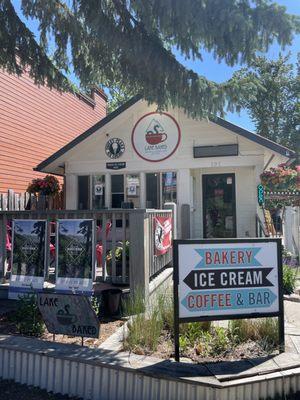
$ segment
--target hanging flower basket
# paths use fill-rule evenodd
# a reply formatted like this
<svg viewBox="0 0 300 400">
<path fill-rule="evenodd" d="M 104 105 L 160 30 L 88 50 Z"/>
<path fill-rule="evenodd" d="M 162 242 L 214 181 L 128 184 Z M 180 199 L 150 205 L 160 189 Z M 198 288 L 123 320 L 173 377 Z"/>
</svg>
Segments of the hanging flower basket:
<svg viewBox="0 0 300 400">
<path fill-rule="evenodd" d="M 60 189 L 60 186 L 58 180 L 55 176 L 49 175 L 48 175 L 43 178 L 39 178 L 33 179 L 31 183 L 28 185 L 27 192 L 37 195 L 48 195 L 53 196 L 59 193 Z"/>
<path fill-rule="evenodd" d="M 261 175 L 261 181 L 263 185 L 267 191 L 295 191 L 297 188 L 297 171 L 285 165 L 281 165 L 275 168 L 270 168 L 270 170 L 264 171 Z"/>
</svg>

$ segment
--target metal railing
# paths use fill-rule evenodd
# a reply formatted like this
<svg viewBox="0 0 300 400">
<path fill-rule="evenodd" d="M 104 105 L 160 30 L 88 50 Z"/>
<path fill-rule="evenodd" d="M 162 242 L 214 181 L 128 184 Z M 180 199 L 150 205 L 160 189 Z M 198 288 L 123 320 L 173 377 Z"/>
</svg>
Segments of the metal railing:
<svg viewBox="0 0 300 400">
<path fill-rule="evenodd" d="M 256 237 L 262 238 L 265 237 L 269 237 L 269 235 L 266 231 L 265 226 L 263 222 L 258 214 L 256 214 Z"/>
<path fill-rule="evenodd" d="M 7 249 L 7 233 L 13 219 L 44 219 L 48 221 L 48 233 L 46 238 L 47 258 L 47 278 L 55 276 L 55 259 L 51 261 L 50 243 L 55 244 L 55 237 L 56 233 L 55 224 L 58 219 L 93 219 L 96 227 L 94 234 L 95 251 L 95 265 L 93 269 L 93 281 L 107 281 L 117 284 L 129 284 L 133 291 L 138 285 L 147 290 L 150 279 L 165 267 L 172 260 L 172 251 L 171 247 L 164 255 L 155 256 L 154 220 L 155 216 L 172 216 L 172 211 L 167 210 L 123 209 L 108 209 L 106 210 L 87 210 L 79 211 L 75 210 L 19 211 L 0 211 L 0 278 L 5 278 L 9 267 L 9 259 L 10 253 Z"/>
</svg>

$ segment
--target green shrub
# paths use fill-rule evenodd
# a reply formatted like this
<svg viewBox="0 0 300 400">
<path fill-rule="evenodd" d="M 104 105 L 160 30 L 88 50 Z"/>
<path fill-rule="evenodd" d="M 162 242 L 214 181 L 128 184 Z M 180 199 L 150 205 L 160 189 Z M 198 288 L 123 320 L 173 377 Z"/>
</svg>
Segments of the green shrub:
<svg viewBox="0 0 300 400">
<path fill-rule="evenodd" d="M 145 306 L 144 295 L 142 291 L 141 290 L 137 290 L 134 295 L 131 295 L 122 301 L 122 308 L 124 316 L 131 316 L 139 314 L 144 312 L 145 310 Z"/>
<path fill-rule="evenodd" d="M 16 311 L 11 315 L 10 320 L 15 323 L 18 331 L 22 334 L 34 336 L 41 336 L 45 330 L 45 326 L 42 318 L 38 308 L 36 295 L 32 294 L 27 294 L 19 297 L 18 307 Z"/>
<path fill-rule="evenodd" d="M 210 331 L 206 330 L 202 330 L 199 337 L 195 343 L 190 343 L 190 346 L 194 346 L 196 354 L 203 356 L 219 356 L 232 347 L 231 338 L 228 330 L 224 328 L 220 327 L 211 327 Z"/>
<path fill-rule="evenodd" d="M 128 324 L 128 333 L 127 337 L 124 341 L 124 349 L 143 353 L 144 351 L 148 352 L 152 352 L 156 350 L 158 345 L 160 336 L 164 326 L 163 314 L 167 319 L 167 323 L 170 323 L 171 317 L 170 313 L 165 306 L 164 296 L 158 295 L 154 302 L 145 307 L 144 297 L 142 291 L 137 291 L 134 297 L 132 296 L 124 302 L 124 311 L 126 315 L 132 315 L 133 319 Z"/>
<path fill-rule="evenodd" d="M 211 343 L 211 347 L 210 354 L 213 355 L 218 355 L 224 353 L 228 348 L 232 347 L 231 345 L 230 336 L 228 330 L 224 328 L 220 327 L 215 327 L 213 331 Z"/>
<path fill-rule="evenodd" d="M 225 352 L 231 345 L 231 338 L 230 333 L 227 329 L 219 327 L 213 327 L 210 322 L 191 322 L 193 323 L 182 324 L 180 327 L 180 347 L 182 351 L 186 351 L 188 347 L 195 348 L 196 353 L 199 355 L 206 356 L 210 355 L 211 356 L 219 355 Z"/>
<path fill-rule="evenodd" d="M 241 343 L 249 341 L 247 340 L 258 341 L 265 348 L 272 348 L 279 344 L 278 331 L 278 320 L 275 318 L 262 318 L 260 319 L 243 319 L 230 321 L 229 326 L 229 330 L 231 335 L 236 343 Z"/>
<path fill-rule="evenodd" d="M 98 298 L 94 296 L 93 295 L 90 299 L 90 302 L 93 309 L 98 317 L 99 317 L 100 307 L 100 303 L 99 298 Z"/>
<path fill-rule="evenodd" d="M 141 313 L 135 316 L 132 321 L 128 323 L 128 330 L 129 330 L 127 338 L 124 341 L 124 349 L 134 351 L 138 353 L 146 351 L 152 352 L 156 350 L 159 340 L 160 335 L 163 327 L 163 323 L 158 307 L 156 306 L 151 309 L 147 314 Z"/>
<path fill-rule="evenodd" d="M 286 265 L 284 265 L 283 268 L 283 286 L 284 294 L 286 294 L 288 295 L 293 293 L 295 289 L 296 284 L 296 280 L 297 270 Z"/>
<path fill-rule="evenodd" d="M 203 332 L 209 332 L 211 328 L 211 323 L 209 322 L 192 322 L 190 323 L 181 324 L 180 327 L 180 332 L 181 336 L 184 336 L 189 342 L 192 347 L 196 342 L 197 342 L 202 339 L 203 335 Z"/>
<path fill-rule="evenodd" d="M 163 328 L 169 331 L 173 336 L 174 330 L 174 305 L 172 292 L 168 291 L 165 293 L 159 293 L 157 297 L 157 305 L 160 311 L 162 322 L 163 320 Z"/>
</svg>

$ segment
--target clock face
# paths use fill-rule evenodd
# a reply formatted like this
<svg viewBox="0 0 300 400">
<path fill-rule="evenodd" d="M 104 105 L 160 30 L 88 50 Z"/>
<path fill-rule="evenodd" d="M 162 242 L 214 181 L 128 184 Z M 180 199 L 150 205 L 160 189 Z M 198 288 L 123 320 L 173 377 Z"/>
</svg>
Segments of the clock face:
<svg viewBox="0 0 300 400">
<path fill-rule="evenodd" d="M 108 140 L 105 146 L 105 152 L 108 157 L 112 159 L 116 159 L 120 157 L 124 152 L 125 150 L 125 146 L 124 141 L 118 138 L 112 138 Z"/>
</svg>

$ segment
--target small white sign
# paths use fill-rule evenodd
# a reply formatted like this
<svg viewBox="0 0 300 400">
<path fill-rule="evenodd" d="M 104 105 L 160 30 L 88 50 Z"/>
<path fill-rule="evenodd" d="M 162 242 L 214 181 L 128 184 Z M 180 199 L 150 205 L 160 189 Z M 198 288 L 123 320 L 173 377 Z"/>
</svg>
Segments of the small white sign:
<svg viewBox="0 0 300 400">
<path fill-rule="evenodd" d="M 95 184 L 94 188 L 94 192 L 95 196 L 102 196 L 103 194 L 103 184 Z"/>
<path fill-rule="evenodd" d="M 136 196 L 137 194 L 137 185 L 135 184 L 130 184 L 127 189 L 127 195 L 130 196 Z"/>
</svg>

